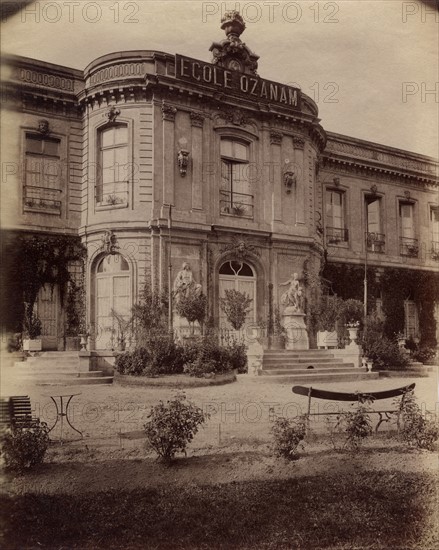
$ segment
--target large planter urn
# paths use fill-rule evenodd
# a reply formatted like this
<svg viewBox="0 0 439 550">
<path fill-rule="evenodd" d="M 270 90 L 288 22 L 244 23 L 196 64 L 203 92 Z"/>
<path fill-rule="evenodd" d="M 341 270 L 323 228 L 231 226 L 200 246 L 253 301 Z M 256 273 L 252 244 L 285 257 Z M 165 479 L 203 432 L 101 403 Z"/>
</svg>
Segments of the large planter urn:
<svg viewBox="0 0 439 550">
<path fill-rule="evenodd" d="M 356 327 L 347 327 L 347 329 L 349 333 L 349 338 L 351 343 L 356 344 L 357 342 L 358 332 L 358 328 Z"/>
</svg>

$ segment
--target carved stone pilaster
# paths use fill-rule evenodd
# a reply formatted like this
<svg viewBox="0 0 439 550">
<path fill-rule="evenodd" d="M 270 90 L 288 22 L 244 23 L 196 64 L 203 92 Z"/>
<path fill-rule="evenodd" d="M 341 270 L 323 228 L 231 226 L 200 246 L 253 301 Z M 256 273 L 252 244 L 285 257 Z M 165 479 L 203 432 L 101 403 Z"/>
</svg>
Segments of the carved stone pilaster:
<svg viewBox="0 0 439 550">
<path fill-rule="evenodd" d="M 203 114 L 196 112 L 190 112 L 191 125 L 195 127 L 199 127 L 202 128 L 204 123 L 205 116 Z"/>
<path fill-rule="evenodd" d="M 297 137 L 293 137 L 293 144 L 295 149 L 299 149 L 303 150 L 305 145 L 305 141 L 303 138 Z"/>
<path fill-rule="evenodd" d="M 280 132 L 275 131 L 271 131 L 270 134 L 270 144 L 275 145 L 281 145 L 283 134 Z"/>
<path fill-rule="evenodd" d="M 162 108 L 161 106 L 162 112 L 163 120 L 173 121 L 175 120 L 175 116 L 178 110 L 174 107 L 166 104 L 162 104 Z"/>
</svg>

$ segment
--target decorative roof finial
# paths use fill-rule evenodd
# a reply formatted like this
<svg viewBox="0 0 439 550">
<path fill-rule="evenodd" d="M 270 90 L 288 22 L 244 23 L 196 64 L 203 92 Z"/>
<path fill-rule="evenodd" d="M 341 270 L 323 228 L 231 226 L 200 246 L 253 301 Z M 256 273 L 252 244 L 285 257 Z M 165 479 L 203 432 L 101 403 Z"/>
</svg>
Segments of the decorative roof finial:
<svg viewBox="0 0 439 550">
<path fill-rule="evenodd" d="M 229 70 L 233 70 L 253 75 L 257 75 L 258 61 L 259 57 L 250 50 L 246 44 L 241 41 L 240 36 L 246 28 L 245 22 L 237 10 L 232 10 L 224 13 L 221 19 L 221 27 L 225 32 L 227 38 L 219 42 L 215 42 L 211 45 L 210 50 L 213 55 L 212 63 Z"/>
<path fill-rule="evenodd" d="M 245 22 L 239 12 L 235 10 L 231 10 L 224 13 L 224 15 L 221 19 L 221 27 L 225 32 L 226 35 L 229 40 L 238 40 L 240 36 L 246 28 Z"/>
</svg>

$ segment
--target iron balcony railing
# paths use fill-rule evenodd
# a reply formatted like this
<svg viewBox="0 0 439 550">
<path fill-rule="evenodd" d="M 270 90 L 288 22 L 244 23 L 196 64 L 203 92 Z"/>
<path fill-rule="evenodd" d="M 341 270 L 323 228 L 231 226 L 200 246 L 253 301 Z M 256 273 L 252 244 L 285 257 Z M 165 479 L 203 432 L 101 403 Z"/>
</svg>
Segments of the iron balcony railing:
<svg viewBox="0 0 439 550">
<path fill-rule="evenodd" d="M 405 237 L 400 237 L 400 256 L 406 256 L 415 258 L 418 257 L 419 251 L 419 246 L 418 239 Z"/>
<path fill-rule="evenodd" d="M 60 199 L 62 190 L 36 186 L 25 186 L 23 196 L 23 207 L 25 211 L 55 214 L 61 214 L 62 202 Z"/>
<path fill-rule="evenodd" d="M 232 191 L 220 190 L 220 210 L 221 214 L 250 218 L 253 218 L 254 200 L 254 196 L 249 194 L 239 193 Z"/>
<path fill-rule="evenodd" d="M 349 235 L 347 228 L 342 228 L 326 227 L 326 238 L 328 244 L 337 244 L 341 242 L 348 242 Z"/>
<path fill-rule="evenodd" d="M 385 245 L 385 235 L 380 233 L 371 232 L 367 232 L 366 235 L 367 250 L 371 252 L 380 253 L 384 253 Z"/>
</svg>

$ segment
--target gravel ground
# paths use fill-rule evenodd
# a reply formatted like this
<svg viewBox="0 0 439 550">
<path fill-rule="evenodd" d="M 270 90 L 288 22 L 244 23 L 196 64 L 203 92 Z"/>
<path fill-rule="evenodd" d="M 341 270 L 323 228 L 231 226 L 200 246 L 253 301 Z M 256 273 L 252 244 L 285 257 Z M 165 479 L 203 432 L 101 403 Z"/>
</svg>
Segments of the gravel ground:
<svg viewBox="0 0 439 550">
<path fill-rule="evenodd" d="M 255 479 L 285 479 L 289 477 L 355 470 L 437 471 L 437 454 L 406 450 L 390 431 L 394 427 L 383 424 L 378 435 L 371 439 L 364 450 L 356 455 L 335 450 L 328 438 L 324 419 L 312 424 L 312 433 L 299 460 L 292 463 L 286 463 L 274 457 L 270 445 L 270 410 L 291 418 L 306 411 L 308 399 L 291 393 L 292 384 L 279 384 L 238 374 L 238 381 L 229 385 L 184 389 L 187 398 L 211 414 L 210 419 L 196 436 L 189 448 L 187 457 L 179 459 L 171 469 L 156 461 L 153 453 L 146 447 L 142 429 L 151 406 L 176 394 L 177 389 L 158 387 L 123 387 L 116 385 L 88 386 L 34 386 L 29 382 L 16 380 L 13 366 L 2 371 L 2 395 L 29 395 L 36 415 L 51 426 L 55 418 L 55 409 L 49 395 L 81 393 L 71 401 L 70 416 L 72 424 L 83 433 L 83 438 L 64 424 L 63 443 L 59 442 L 59 423 L 51 433 L 53 441 L 47 454 L 46 463 L 24 477 L 7 475 L 3 489 L 8 493 L 19 493 L 32 491 L 77 493 L 112 488 L 128 489 L 165 484 L 217 483 Z M 315 383 L 317 387 L 339 391 L 377 391 L 416 383 L 415 393 L 419 404 L 428 410 L 437 411 L 437 372 L 426 378 L 397 378 L 341 383 Z M 321 411 L 330 403 L 314 401 L 313 412 Z M 378 408 L 390 408 L 393 400 L 379 401 Z M 331 402 L 330 407 L 339 405 L 346 409 L 351 405 Z"/>
</svg>

